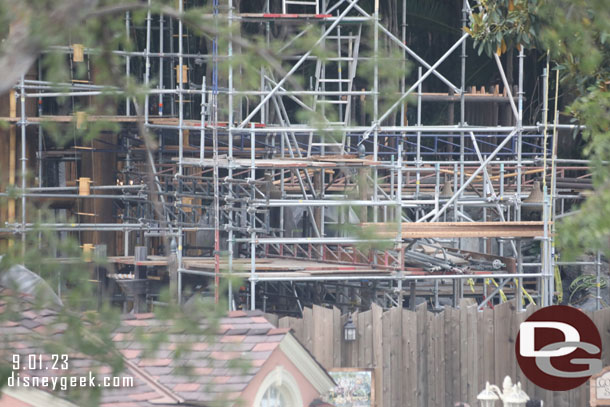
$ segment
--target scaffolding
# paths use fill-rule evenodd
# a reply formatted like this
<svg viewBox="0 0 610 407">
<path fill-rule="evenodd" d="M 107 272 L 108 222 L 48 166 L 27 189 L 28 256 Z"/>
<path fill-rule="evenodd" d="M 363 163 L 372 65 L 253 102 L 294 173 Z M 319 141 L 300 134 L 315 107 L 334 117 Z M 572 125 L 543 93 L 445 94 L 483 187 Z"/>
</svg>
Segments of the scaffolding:
<svg viewBox="0 0 610 407">
<path fill-rule="evenodd" d="M 70 89 L 60 91 L 39 72 L 34 79 L 23 77 L 11 94 L 11 104 L 21 101 L 20 116 L 14 108 L 4 120 L 21 131 L 20 220 L 13 213 L 0 231 L 24 236 L 36 227 L 26 212 L 29 203 L 45 200 L 55 205 L 58 222 L 45 225 L 61 233 L 107 233 L 117 244 L 109 259 L 120 269 L 125 265 L 148 270 L 138 278 L 164 279 L 170 260 L 162 240 L 175 241 L 179 300 L 185 285 L 200 285 L 208 295 L 228 295 L 230 308 L 256 308 L 288 314 L 300 312 L 305 303 L 335 305 L 345 309 L 366 308 L 373 301 L 384 306 L 414 304 L 417 296 L 426 298 L 437 309 L 445 296 L 455 307 L 465 294 L 478 298 L 480 308 L 514 295 L 520 307 L 525 297 L 548 306 L 554 302 L 556 267 L 567 264 L 557 262 L 553 242 L 553 221 L 567 214 L 591 184 L 587 161 L 558 159 L 547 131 L 573 127 L 546 122 L 549 110 L 546 98 L 540 123 L 524 124 L 524 49 L 518 55 L 518 86 L 510 86 L 499 56 L 494 57 L 502 83 L 481 92 L 466 85 L 467 34 L 463 34 L 435 63 L 428 63 L 408 46 L 404 0 L 401 39 L 380 21 L 378 0 L 369 11 L 356 0 L 267 2 L 261 13 L 241 12 L 229 1 L 178 1 L 178 16 L 191 6 L 211 5 L 213 25 L 228 27 L 228 42 L 214 38 L 205 50 L 192 44 L 194 36 L 179 19 L 148 13 L 144 26 L 135 26 L 128 12 L 125 16 L 126 31 L 136 47 L 135 51 L 115 50 L 125 61 L 125 72 L 149 87 L 143 107 L 128 98 L 115 116 L 94 116 L 75 111 L 60 116 L 51 102 L 59 97 L 92 98 L 123 91 L 96 85 L 91 78 L 62 85 Z M 241 74 L 233 35 L 245 25 L 256 25 L 269 42 L 273 27 L 289 27 L 282 62 L 291 66 L 283 75 L 271 66 L 260 66 L 260 88 L 246 90 L 236 88 L 235 77 Z M 97 121 L 115 122 L 121 127 L 115 140 L 64 149 L 45 149 L 43 123 L 50 121 L 78 126 Z M 380 104 L 380 37 L 400 49 L 403 61 L 416 64 L 418 77 L 409 87 L 403 75 L 395 100 L 385 111 Z M 97 153 L 113 154 L 116 161 L 111 173 L 117 182 L 99 185 L 73 168 L 68 176 L 67 164 Z M 466 122 L 467 106 L 508 106 L 511 116 L 509 125 L 471 125 Z M 423 103 L 446 103 L 459 106 L 459 120 L 442 125 L 422 124 Z M 67 55 L 74 64 L 87 63 L 94 50 L 75 44 L 49 50 Z M 454 84 L 437 70 L 453 53 L 460 53 L 460 84 Z M 290 54 L 291 44 L 315 28 L 320 33 L 311 49 L 302 54 Z M 110 222 L 73 208 L 103 206 L 111 208 Z M 374 64 L 369 89 L 360 88 L 362 60 Z M 434 78 L 448 88 L 448 93 L 423 92 L 421 84 Z M 246 283 L 221 292 L 220 278 L 241 277 Z M 416 97 L 416 124 L 407 123 L 408 97 Z M 304 110 L 324 119 L 320 124 L 299 120 L 296 110 Z M 26 145 L 36 137 L 36 164 L 28 163 Z M 149 133 L 158 143 L 156 151 L 148 150 L 142 130 Z M 27 185 L 27 170 L 37 170 L 37 185 Z M 300 76 L 310 89 L 296 88 L 290 78 Z M 465 0 L 461 18 L 465 26 L 471 8 Z M 313 50 L 321 46 L 333 56 L 318 57 Z M 26 115 L 26 103 L 38 106 L 34 115 Z M 45 174 L 48 170 L 63 174 L 53 181 Z M 152 253 L 138 258 L 139 247 L 145 247 Z M 371 55 L 363 56 L 362 43 L 369 44 Z M 66 213 L 73 213 L 79 221 L 69 223 Z M 548 91 L 548 71 L 544 69 L 543 81 Z M 372 103 L 371 114 L 366 114 L 365 103 Z M 163 210 L 155 212 L 155 196 Z"/>
</svg>

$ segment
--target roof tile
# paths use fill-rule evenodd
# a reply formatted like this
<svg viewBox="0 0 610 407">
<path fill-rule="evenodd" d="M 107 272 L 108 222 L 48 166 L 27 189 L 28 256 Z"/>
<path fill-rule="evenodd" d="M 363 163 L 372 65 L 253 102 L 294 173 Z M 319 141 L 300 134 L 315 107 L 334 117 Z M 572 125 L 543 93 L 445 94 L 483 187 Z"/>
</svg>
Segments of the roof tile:
<svg viewBox="0 0 610 407">
<path fill-rule="evenodd" d="M 271 351 L 275 349 L 279 344 L 279 342 L 267 342 L 263 343 L 260 343 L 256 345 L 253 349 L 254 352 L 269 351 Z"/>
<path fill-rule="evenodd" d="M 239 310 L 235 311 L 230 311 L 227 315 L 231 318 L 246 317 L 247 316 L 246 312 Z"/>
<path fill-rule="evenodd" d="M 290 328 L 271 328 L 267 333 L 268 336 L 273 335 L 283 335 L 289 332 L 290 332 Z"/>
<path fill-rule="evenodd" d="M 238 352 L 226 352 L 218 351 L 216 352 L 212 352 L 211 355 L 212 358 L 218 360 L 231 360 L 236 359 L 240 357 L 240 353 Z"/>
<path fill-rule="evenodd" d="M 193 392 L 198 391 L 201 386 L 200 384 L 196 383 L 180 383 L 173 387 L 173 390 L 179 392 Z"/>
<path fill-rule="evenodd" d="M 123 349 L 119 352 L 121 352 L 125 358 L 130 359 L 138 358 L 141 353 L 141 351 L 140 350 L 128 349 Z"/>
<path fill-rule="evenodd" d="M 133 394 L 129 394 L 127 397 L 134 400 L 143 401 L 149 400 L 160 397 L 160 394 L 154 391 L 153 392 L 149 392 Z"/>
<path fill-rule="evenodd" d="M 163 367 L 171 365 L 172 359 L 168 358 L 160 358 L 158 359 L 143 359 L 137 364 L 141 367 Z"/>
<path fill-rule="evenodd" d="M 138 319 L 151 319 L 155 317 L 155 314 L 153 313 L 142 313 L 138 314 L 135 314 L 135 317 Z"/>
<path fill-rule="evenodd" d="M 213 380 L 214 383 L 217 384 L 224 384 L 228 382 L 231 378 L 230 376 L 216 376 Z"/>
<path fill-rule="evenodd" d="M 221 338 L 221 342 L 224 343 L 239 343 L 244 341 L 245 337 L 244 335 L 226 335 Z"/>
</svg>

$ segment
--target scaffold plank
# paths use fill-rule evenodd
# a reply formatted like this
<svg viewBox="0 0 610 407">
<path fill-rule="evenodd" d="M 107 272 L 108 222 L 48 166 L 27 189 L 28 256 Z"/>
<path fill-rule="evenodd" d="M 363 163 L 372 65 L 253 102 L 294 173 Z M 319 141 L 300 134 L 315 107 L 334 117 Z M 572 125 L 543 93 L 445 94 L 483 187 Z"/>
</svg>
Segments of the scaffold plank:
<svg viewBox="0 0 610 407">
<path fill-rule="evenodd" d="M 508 238 L 512 237 L 517 238 L 535 238 L 544 236 L 544 222 L 538 221 L 523 221 L 519 222 L 435 222 L 403 223 L 401 226 L 401 235 L 403 239 L 431 238 L 444 238 L 475 237 L 500 238 L 504 237 Z M 388 237 L 395 236 L 397 232 L 396 224 L 388 223 L 363 223 L 362 227 L 369 228 L 378 233 L 380 237 Z"/>
</svg>

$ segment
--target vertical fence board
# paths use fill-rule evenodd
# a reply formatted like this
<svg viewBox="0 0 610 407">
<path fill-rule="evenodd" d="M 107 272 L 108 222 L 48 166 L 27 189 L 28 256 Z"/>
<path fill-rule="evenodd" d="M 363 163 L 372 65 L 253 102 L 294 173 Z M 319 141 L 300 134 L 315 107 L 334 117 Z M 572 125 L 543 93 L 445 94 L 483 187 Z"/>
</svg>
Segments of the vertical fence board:
<svg viewBox="0 0 610 407">
<path fill-rule="evenodd" d="M 402 390 L 403 376 L 405 372 L 401 371 L 403 366 L 402 361 L 403 346 L 402 345 L 402 309 L 397 307 L 389 310 L 390 316 L 391 335 L 390 340 L 390 366 L 392 382 L 391 386 L 392 398 L 392 405 L 403 406 L 403 394 Z"/>
<path fill-rule="evenodd" d="M 304 308 L 303 313 L 303 343 L 308 350 L 313 353 L 313 312 L 311 308 Z"/>
<path fill-rule="evenodd" d="M 359 349 L 361 345 L 361 339 L 360 314 L 356 311 L 352 316 L 353 323 L 357 326 L 357 336 L 355 341 L 351 342 L 348 349 L 350 352 L 350 360 L 349 367 L 358 367 L 359 361 Z"/>
<path fill-rule="evenodd" d="M 437 405 L 440 407 L 444 405 L 445 393 L 445 376 L 444 374 L 446 370 L 445 349 L 445 332 L 446 328 L 444 322 L 444 316 L 441 314 L 435 314 L 435 320 L 436 330 L 435 337 L 438 337 L 437 342 L 436 359 L 438 362 L 436 368 L 435 376 L 438 381 L 436 386 L 437 390 Z"/>
<path fill-rule="evenodd" d="M 429 384 L 433 379 L 435 363 L 434 343 L 436 339 L 434 333 L 434 328 L 432 325 L 432 317 L 431 313 L 427 312 L 424 314 L 426 327 L 428 333 L 427 342 L 424 347 L 424 351 L 426 354 L 426 376 L 428 377 L 427 398 L 427 406 L 430 407 L 436 406 L 436 396 L 435 389 Z"/>
<path fill-rule="evenodd" d="M 312 308 L 312 319 L 313 333 L 312 331 L 313 352 L 312 352 L 317 361 L 321 364 L 326 368 L 328 368 L 324 350 L 325 344 L 325 338 L 329 335 L 321 335 L 324 331 L 324 312 L 325 308 L 315 305 Z"/>
<path fill-rule="evenodd" d="M 370 310 L 361 314 L 362 318 L 362 325 L 364 325 L 364 330 L 363 353 L 362 358 L 360 362 L 360 367 L 370 368 L 374 367 L 373 346 L 373 334 L 372 315 L 372 311 Z"/>
<path fill-rule="evenodd" d="M 480 369 L 481 380 L 478 382 L 484 386 L 486 381 L 490 381 L 495 377 L 494 364 L 496 351 L 495 353 L 494 322 L 494 313 L 493 309 L 487 308 L 482 312 L 481 322 L 479 331 L 482 332 L 481 341 L 482 339 L 481 350 L 481 358 L 483 362 L 482 372 Z"/>
<path fill-rule="evenodd" d="M 391 389 L 392 391 L 391 362 L 390 346 L 391 330 L 391 318 L 389 312 L 384 312 L 382 316 L 382 334 L 383 338 L 382 349 L 382 370 L 383 392 L 383 406 L 392 406 Z"/>
<path fill-rule="evenodd" d="M 418 396 L 417 405 L 421 407 L 426 407 L 428 399 L 428 375 L 427 346 L 428 340 L 427 317 L 428 312 L 425 303 L 417 307 L 416 316 L 417 314 L 417 331 L 418 339 L 417 337 L 418 355 Z"/>
<path fill-rule="evenodd" d="M 373 366 L 375 367 L 375 371 L 376 381 L 375 379 L 376 401 L 377 407 L 386 406 L 383 404 L 384 396 L 383 385 L 384 387 L 383 374 L 383 323 L 382 318 L 383 314 L 383 310 L 378 304 L 372 304 L 371 312 L 372 316 L 373 342 Z"/>
<path fill-rule="evenodd" d="M 505 376 L 509 373 L 510 359 L 514 357 L 510 350 L 510 344 L 508 340 L 509 336 L 509 326 L 507 322 L 509 318 L 510 310 L 510 303 L 503 303 L 496 306 L 494 310 L 494 331 L 495 353 L 495 367 L 494 382 L 500 386 Z"/>
<path fill-rule="evenodd" d="M 403 334 L 402 338 L 403 356 L 403 374 L 404 378 L 402 383 L 404 392 L 403 401 L 405 407 L 417 407 L 418 375 L 417 356 L 417 314 L 407 310 L 402 310 L 402 330 Z"/>
<path fill-rule="evenodd" d="M 478 328 L 477 324 L 478 318 L 477 304 L 475 303 L 466 308 L 468 327 L 467 325 L 468 333 L 468 350 L 469 354 L 468 361 L 468 369 L 469 373 L 468 378 L 468 387 L 467 400 L 472 405 L 476 405 L 477 402 L 476 397 L 480 390 L 479 386 L 478 353 L 480 351 L 478 343 L 478 335 L 477 337 Z"/>
<path fill-rule="evenodd" d="M 458 346 L 460 347 L 459 364 L 459 368 L 458 372 L 461 378 L 459 392 L 455 395 L 458 400 L 455 401 L 466 402 L 468 397 L 468 388 L 469 376 L 468 363 L 470 355 L 468 347 L 468 318 L 466 310 L 468 304 L 462 301 L 458 310 L 459 326 L 459 341 Z"/>
<path fill-rule="evenodd" d="M 445 364 L 446 368 L 444 373 L 445 377 L 445 406 L 453 406 L 458 399 L 461 383 L 460 385 L 461 378 L 459 373 L 460 359 L 460 348 L 459 315 L 457 310 L 453 308 L 446 308 L 443 313 L 444 323 L 446 327 L 445 334 Z"/>
<path fill-rule="evenodd" d="M 333 306 L 332 315 L 332 331 L 334 332 L 333 343 L 333 367 L 343 367 L 342 356 L 343 330 L 343 326 L 341 323 L 341 314 L 339 309 Z"/>
</svg>

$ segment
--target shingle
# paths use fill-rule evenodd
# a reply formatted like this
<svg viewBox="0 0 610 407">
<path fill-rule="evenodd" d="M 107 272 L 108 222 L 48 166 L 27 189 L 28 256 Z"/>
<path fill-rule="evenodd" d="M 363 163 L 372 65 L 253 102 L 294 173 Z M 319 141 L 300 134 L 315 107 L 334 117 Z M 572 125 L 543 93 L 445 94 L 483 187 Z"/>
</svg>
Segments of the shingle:
<svg viewBox="0 0 610 407">
<path fill-rule="evenodd" d="M 219 351 L 217 352 L 213 352 L 211 353 L 211 357 L 216 360 L 231 360 L 236 359 L 240 357 L 240 353 L 238 352 L 225 352 Z"/>
<path fill-rule="evenodd" d="M 133 400 L 141 401 L 145 401 L 154 399 L 160 397 L 160 394 L 154 391 L 153 392 L 149 392 L 134 394 L 130 394 L 126 397 L 128 397 Z"/>
<path fill-rule="evenodd" d="M 133 359 L 139 357 L 139 356 L 141 353 L 141 351 L 139 350 L 128 349 L 124 349 L 120 351 L 126 359 Z"/>
<path fill-rule="evenodd" d="M 168 358 L 160 358 L 154 359 L 143 359 L 139 361 L 138 366 L 143 367 L 163 367 L 168 366 L 172 363 L 172 359 Z"/>
<path fill-rule="evenodd" d="M 141 313 L 139 314 L 135 314 L 135 317 L 138 319 L 151 319 L 155 317 L 154 313 Z"/>
<path fill-rule="evenodd" d="M 247 316 L 246 312 L 239 310 L 235 311 L 230 311 L 227 315 L 231 318 L 246 317 Z"/>
<path fill-rule="evenodd" d="M 279 342 L 266 342 L 264 343 L 260 343 L 256 345 L 253 349 L 253 352 L 271 351 L 275 349 L 279 344 Z"/>
<path fill-rule="evenodd" d="M 201 384 L 197 383 L 182 383 L 175 385 L 173 388 L 174 391 L 179 392 L 195 392 L 199 390 L 201 388 Z"/>
<path fill-rule="evenodd" d="M 239 329 L 231 328 L 233 329 L 229 329 L 225 332 L 223 333 L 226 335 L 244 335 L 249 333 L 250 329 L 246 328 L 237 328 Z"/>
</svg>

